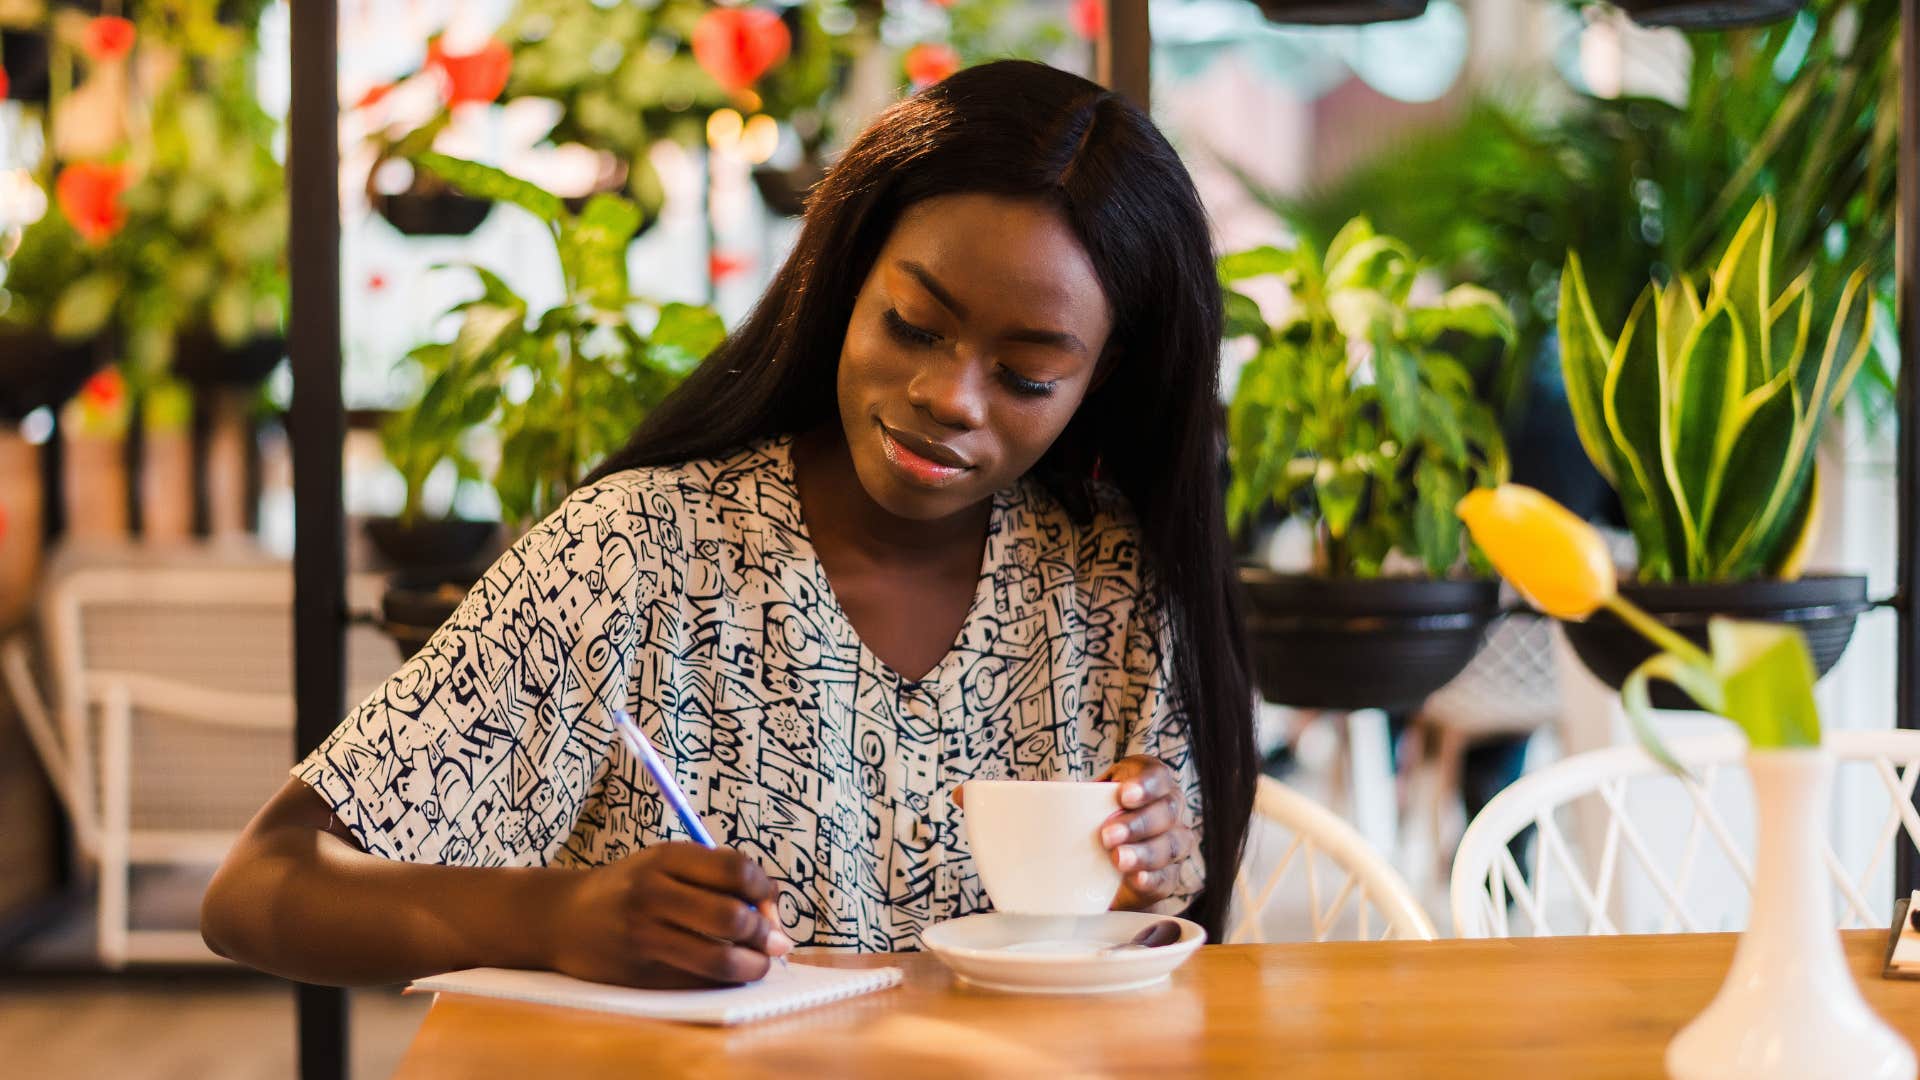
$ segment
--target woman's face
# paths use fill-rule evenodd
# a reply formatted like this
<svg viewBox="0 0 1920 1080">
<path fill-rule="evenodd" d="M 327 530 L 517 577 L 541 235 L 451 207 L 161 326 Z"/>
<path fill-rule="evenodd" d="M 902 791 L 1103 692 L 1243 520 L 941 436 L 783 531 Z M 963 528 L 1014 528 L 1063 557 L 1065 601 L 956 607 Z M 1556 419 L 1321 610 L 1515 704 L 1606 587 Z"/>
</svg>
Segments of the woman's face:
<svg viewBox="0 0 1920 1080">
<path fill-rule="evenodd" d="M 1041 202 L 965 193 L 917 202 L 902 215 L 858 294 L 840 358 L 836 383 L 840 414 L 854 465 L 865 490 L 881 507 L 900 517 L 932 521 L 960 512 L 1024 476 L 1061 434 L 1093 384 L 1111 325 L 1111 313 L 1092 264 L 1059 211 Z"/>
</svg>

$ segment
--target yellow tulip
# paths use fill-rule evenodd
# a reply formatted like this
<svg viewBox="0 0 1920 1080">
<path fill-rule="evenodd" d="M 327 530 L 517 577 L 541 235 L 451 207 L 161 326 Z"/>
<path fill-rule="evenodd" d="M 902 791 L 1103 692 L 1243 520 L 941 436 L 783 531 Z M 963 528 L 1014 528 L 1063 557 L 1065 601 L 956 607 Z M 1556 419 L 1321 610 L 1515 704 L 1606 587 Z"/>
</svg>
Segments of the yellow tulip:
<svg viewBox="0 0 1920 1080">
<path fill-rule="evenodd" d="M 1500 574 L 1532 605 L 1552 617 L 1580 622 L 1616 598 L 1617 576 L 1608 550 L 1598 531 L 1549 497 L 1530 487 L 1508 484 L 1497 488 L 1472 491 L 1459 502 L 1455 510 Z"/>
</svg>

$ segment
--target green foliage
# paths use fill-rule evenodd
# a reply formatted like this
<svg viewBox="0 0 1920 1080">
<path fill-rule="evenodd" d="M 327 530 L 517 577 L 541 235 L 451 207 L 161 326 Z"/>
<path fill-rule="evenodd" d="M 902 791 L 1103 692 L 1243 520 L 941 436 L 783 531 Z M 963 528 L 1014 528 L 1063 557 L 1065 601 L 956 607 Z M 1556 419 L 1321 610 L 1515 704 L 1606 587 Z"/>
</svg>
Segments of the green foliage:
<svg viewBox="0 0 1920 1080">
<path fill-rule="evenodd" d="M 1648 286 L 1616 335 L 1608 334 L 1596 313 L 1579 256 L 1570 254 L 1562 282 L 1560 325 L 1563 369 L 1578 431 L 1590 457 L 1619 493 L 1639 549 L 1642 580 L 1736 581 L 1791 572 L 1790 560 L 1811 520 L 1819 432 L 1864 362 L 1873 334 L 1865 268 L 1851 274 L 1830 308 L 1817 302 L 1810 270 L 1776 291 L 1773 280 L 1776 207 L 1771 198 L 1755 203 L 1709 279 L 1704 299 L 1690 277 Z M 1823 340 L 1809 334 L 1815 319 L 1831 327 Z"/>
<path fill-rule="evenodd" d="M 625 442 L 639 422 L 725 334 L 717 315 L 705 308 L 673 303 L 659 308 L 650 334 L 636 329 L 632 316 L 648 306 L 630 291 L 625 254 L 642 218 L 638 206 L 611 193 L 595 196 L 577 216 L 546 191 L 487 166 L 425 152 L 414 161 L 466 194 L 512 202 L 530 211 L 547 226 L 564 284 L 564 299 L 548 310 L 536 312 L 494 273 L 473 266 L 482 294 L 455 307 L 460 327 L 451 342 L 421 344 L 408 355 L 425 384 L 417 403 L 392 417 L 382 433 L 386 454 L 407 481 L 406 519 L 420 514 L 420 492 L 428 476 L 445 460 L 466 480 L 483 478 L 471 446 L 478 429 L 490 429 L 500 438 L 500 460 L 491 477 L 506 521 L 525 524 L 546 515 L 576 486 L 590 468 Z"/>
<path fill-rule="evenodd" d="M 1686 771 L 1661 741 L 1653 721 L 1650 687 L 1652 679 L 1669 681 L 1683 689 L 1700 706 L 1737 724 L 1753 749 L 1813 748 L 1821 743 L 1821 724 L 1814 692 L 1817 674 L 1803 634 L 1791 626 L 1716 618 L 1709 623 L 1709 654 L 1687 644 L 1650 658 L 1631 674 L 1622 687 L 1622 701 L 1637 737 L 1647 751 L 1671 771 L 1683 775 Z"/>
<path fill-rule="evenodd" d="M 1868 265 L 1876 301 L 1891 312 L 1898 99 L 1898 0 L 1813 0 L 1795 20 L 1745 30 L 1687 35 L 1693 54 L 1686 108 L 1647 98 L 1565 100 L 1564 87 L 1543 87 L 1538 95 L 1483 96 L 1472 101 L 1452 126 L 1422 129 L 1329 185 L 1296 199 L 1248 188 L 1278 214 L 1321 243 L 1351 217 L 1362 212 L 1436 261 L 1451 280 L 1479 282 L 1507 297 L 1516 315 L 1519 358 L 1531 361 L 1555 324 L 1564 252 L 1578 249 L 1596 272 L 1589 284 L 1595 309 L 1608 326 L 1624 321 L 1643 282 L 1699 270 L 1730 243 L 1753 199 L 1771 192 L 1779 203 L 1774 275 L 1783 281 L 1811 268 L 1817 294 L 1833 295 L 1856 266 Z M 1890 339 L 1874 349 L 1854 390 L 1871 419 L 1891 406 L 1897 352 Z M 1481 377 L 1507 409 L 1522 406 L 1525 371 L 1485 371 Z M 1823 340 L 1829 328 L 1817 311 L 1810 333 Z"/>
<path fill-rule="evenodd" d="M 1491 409 L 1476 394 L 1470 373 L 1442 347 L 1446 342 L 1484 338 L 1511 340 L 1514 328 L 1504 302 L 1476 286 L 1457 286 L 1431 305 L 1415 306 L 1409 301 L 1419 268 L 1409 248 L 1357 218 L 1336 234 L 1323 257 L 1308 243 L 1287 252 L 1265 247 L 1225 256 L 1218 265 L 1223 284 L 1265 275 L 1281 276 L 1292 292 L 1295 307 L 1283 322 L 1268 327 L 1251 298 L 1228 290 L 1228 336 L 1252 338 L 1259 350 L 1243 371 L 1228 414 L 1232 478 L 1227 497 L 1228 521 L 1241 528 L 1270 502 L 1316 523 L 1321 533 L 1326 573 L 1336 576 L 1376 577 L 1391 550 L 1411 556 L 1437 577 L 1461 561 L 1464 535 L 1453 508 L 1468 489 L 1504 481 L 1508 470 L 1504 443 Z"/>
</svg>

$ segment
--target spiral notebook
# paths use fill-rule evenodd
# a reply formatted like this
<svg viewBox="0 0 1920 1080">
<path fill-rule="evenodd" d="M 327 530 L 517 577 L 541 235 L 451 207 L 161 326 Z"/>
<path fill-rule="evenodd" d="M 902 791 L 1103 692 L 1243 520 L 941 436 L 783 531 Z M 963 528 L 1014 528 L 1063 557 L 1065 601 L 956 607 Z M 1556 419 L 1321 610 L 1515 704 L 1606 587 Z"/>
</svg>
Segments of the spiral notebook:
<svg viewBox="0 0 1920 1080">
<path fill-rule="evenodd" d="M 407 989 L 483 996 L 697 1024 L 732 1025 L 803 1010 L 892 987 L 902 980 L 900 968 L 842 969 L 794 964 L 774 967 L 764 979 L 738 987 L 696 990 L 646 990 L 589 982 L 552 972 L 488 968 L 468 969 L 416 980 Z"/>
</svg>

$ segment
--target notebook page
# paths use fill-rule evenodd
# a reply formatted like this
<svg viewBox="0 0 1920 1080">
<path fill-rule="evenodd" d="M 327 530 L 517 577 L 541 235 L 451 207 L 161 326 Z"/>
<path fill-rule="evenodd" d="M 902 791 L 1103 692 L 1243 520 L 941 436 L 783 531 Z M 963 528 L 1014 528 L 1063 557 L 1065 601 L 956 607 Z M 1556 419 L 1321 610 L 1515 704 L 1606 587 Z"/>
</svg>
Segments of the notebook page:
<svg viewBox="0 0 1920 1080">
<path fill-rule="evenodd" d="M 651 1018 L 706 1024 L 729 1025 L 792 1012 L 898 985 L 903 974 L 899 968 L 843 969 L 793 964 L 776 966 L 759 982 L 731 988 L 691 990 L 644 990 L 583 981 L 559 973 L 492 968 L 477 968 L 414 980 L 409 989 L 486 996 Z"/>
</svg>

